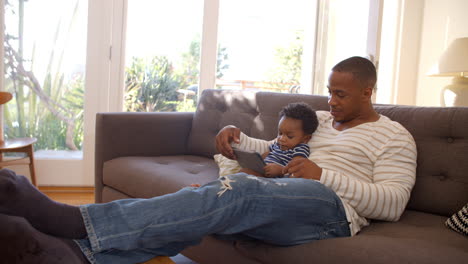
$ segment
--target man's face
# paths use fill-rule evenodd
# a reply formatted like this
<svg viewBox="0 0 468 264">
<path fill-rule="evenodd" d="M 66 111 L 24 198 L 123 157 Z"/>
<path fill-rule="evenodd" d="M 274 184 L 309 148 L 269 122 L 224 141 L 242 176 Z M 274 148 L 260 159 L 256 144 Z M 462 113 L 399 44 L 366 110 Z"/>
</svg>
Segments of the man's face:
<svg viewBox="0 0 468 264">
<path fill-rule="evenodd" d="M 334 118 L 335 122 L 339 122 L 341 123 L 351 121 L 359 117 L 364 106 L 368 105 L 372 92 L 372 88 L 365 87 L 354 77 L 352 73 L 346 72 L 337 72 L 333 71 L 329 76 L 328 85 L 328 90 L 329 94 L 328 99 L 328 103 L 330 108 L 330 112 Z"/>
<path fill-rule="evenodd" d="M 282 117 L 279 122 L 278 131 L 277 141 L 280 146 L 281 150 L 285 150 L 292 149 L 301 143 L 306 143 L 310 140 L 311 136 L 304 133 L 301 120 L 286 117 Z"/>
</svg>

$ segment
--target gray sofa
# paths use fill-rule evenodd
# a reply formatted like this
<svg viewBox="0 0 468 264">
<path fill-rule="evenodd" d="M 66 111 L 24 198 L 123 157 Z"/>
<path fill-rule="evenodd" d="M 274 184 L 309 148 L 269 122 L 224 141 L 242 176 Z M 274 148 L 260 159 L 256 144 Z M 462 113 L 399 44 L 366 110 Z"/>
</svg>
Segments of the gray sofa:
<svg viewBox="0 0 468 264">
<path fill-rule="evenodd" d="M 201 264 L 233 263 L 237 264 L 272 263 L 468 263 L 468 238 L 443 226 L 445 220 L 468 202 L 468 108 L 452 108 L 376 105 L 376 111 L 399 122 L 409 130 L 415 139 L 418 151 L 417 179 L 406 211 L 398 222 L 375 221 L 354 237 L 324 240 L 292 247 L 278 247 L 260 243 L 223 241 L 211 236 L 206 236 L 201 244 L 187 249 L 181 253 Z M 269 140 L 276 136 L 278 113 L 281 107 L 291 102 L 304 101 L 318 110 L 328 110 L 326 97 L 309 95 L 217 90 L 204 90 L 195 113 L 101 113 L 97 115 L 95 172 L 96 202 L 103 202 L 132 197 L 147 198 L 173 192 L 194 183 L 202 184 L 217 179 L 218 169 L 212 157 L 216 153 L 214 139 L 219 129 L 230 124 L 235 125 L 248 135 Z"/>
</svg>

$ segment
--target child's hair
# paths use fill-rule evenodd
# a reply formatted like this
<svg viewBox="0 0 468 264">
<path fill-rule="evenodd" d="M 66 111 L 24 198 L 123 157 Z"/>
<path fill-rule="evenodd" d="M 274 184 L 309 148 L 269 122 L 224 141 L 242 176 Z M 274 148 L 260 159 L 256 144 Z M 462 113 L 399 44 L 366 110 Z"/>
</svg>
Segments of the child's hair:
<svg viewBox="0 0 468 264">
<path fill-rule="evenodd" d="M 296 119 L 302 121 L 302 128 L 305 134 L 312 134 L 317 129 L 318 125 L 318 121 L 317 116 L 314 110 L 310 106 L 305 103 L 290 103 L 281 110 L 279 114 L 279 118 L 286 117 Z"/>
</svg>

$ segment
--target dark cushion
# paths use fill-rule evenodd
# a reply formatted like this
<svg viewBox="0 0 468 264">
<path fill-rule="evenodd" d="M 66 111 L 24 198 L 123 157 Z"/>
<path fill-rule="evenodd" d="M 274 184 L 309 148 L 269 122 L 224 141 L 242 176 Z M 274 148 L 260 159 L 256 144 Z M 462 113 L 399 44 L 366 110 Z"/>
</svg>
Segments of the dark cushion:
<svg viewBox="0 0 468 264">
<path fill-rule="evenodd" d="M 254 119 L 258 114 L 255 97 L 255 93 L 239 93 L 238 91 L 222 90 L 204 90 L 198 104 L 197 109 L 193 118 L 192 126 L 188 142 L 188 149 L 191 154 L 195 155 L 199 155 L 212 158 L 216 152 L 215 145 L 215 137 L 220 129 L 227 125 L 234 125 L 242 129 L 242 131 L 249 131 Z"/>
<path fill-rule="evenodd" d="M 227 125 L 234 125 L 239 128 L 246 134 L 253 137 L 270 140 L 276 137 L 278 120 L 280 110 L 289 103 L 296 102 L 304 102 L 309 104 L 316 110 L 326 110 L 328 109 L 326 96 L 317 96 L 294 94 L 287 94 L 267 92 L 251 92 L 232 90 L 204 90 L 201 97 L 195 113 L 188 143 L 188 147 L 191 154 L 211 157 L 217 153 L 215 147 L 214 138 L 221 128 Z"/>
<path fill-rule="evenodd" d="M 107 186 L 104 186 L 102 190 L 102 194 L 103 198 L 102 202 L 104 203 L 122 199 L 134 198 L 117 190 Z"/>
<path fill-rule="evenodd" d="M 179 156 L 141 157 L 124 157 L 111 160 L 104 163 L 104 173 L 103 181 L 105 185 L 131 197 L 148 198 L 174 192 L 195 183 L 203 184 L 217 179 L 218 172 L 218 168 L 212 159 L 205 158 L 199 156 L 181 155 Z"/>
<path fill-rule="evenodd" d="M 466 238 L 444 227 L 445 217 L 411 211 L 406 211 L 399 222 L 394 223 L 384 222 L 375 222 L 363 229 L 361 233 L 353 237 L 324 240 L 292 247 L 280 247 L 267 245 L 259 243 L 245 242 L 237 245 L 238 250 L 246 256 L 256 259 L 261 263 L 277 264 L 286 263 L 304 264 L 309 263 L 367 263 L 371 264 L 388 263 L 466 263 L 468 256 L 468 250 Z"/>
<path fill-rule="evenodd" d="M 416 183 L 407 208 L 416 210 L 448 216 L 459 210 L 468 200 L 468 162 L 466 162 L 468 155 L 468 108 L 451 108 L 404 106 L 376 106 L 375 109 L 380 113 L 402 124 L 414 137 L 418 150 Z"/>
</svg>

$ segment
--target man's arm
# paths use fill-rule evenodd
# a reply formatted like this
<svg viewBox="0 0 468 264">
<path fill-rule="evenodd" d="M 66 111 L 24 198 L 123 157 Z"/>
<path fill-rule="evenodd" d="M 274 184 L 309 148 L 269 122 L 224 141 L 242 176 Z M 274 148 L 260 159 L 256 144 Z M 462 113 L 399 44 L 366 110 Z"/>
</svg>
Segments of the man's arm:
<svg viewBox="0 0 468 264">
<path fill-rule="evenodd" d="M 235 156 L 231 146 L 234 146 L 242 150 L 254 151 L 259 153 L 263 153 L 268 151 L 268 146 L 274 141 L 268 141 L 260 139 L 252 138 L 246 135 L 240 131 L 240 129 L 234 126 L 230 125 L 223 128 L 219 131 L 216 137 L 216 147 L 219 152 L 224 156 L 231 159 L 235 159 Z"/>
<path fill-rule="evenodd" d="M 373 182 L 368 182 L 347 176 L 346 173 L 320 167 L 312 161 L 305 159 L 292 160 L 284 169 L 284 173 L 290 173 L 291 177 L 318 180 L 323 184 L 335 191 L 337 195 L 349 203 L 356 211 L 359 215 L 367 218 L 390 221 L 397 221 L 405 208 L 410 196 L 411 189 L 413 188 L 415 182 L 416 162 L 416 146 L 412 137 L 408 132 L 402 132 L 395 135 L 384 147 L 377 160 L 374 165 L 373 174 Z"/>
<path fill-rule="evenodd" d="M 410 134 L 401 132 L 395 135 L 384 147 L 377 160 L 374 165 L 373 174 L 373 182 L 368 182 L 349 177 L 343 173 L 327 169 L 323 169 L 320 181 L 325 185 L 334 190 L 340 197 L 348 202 L 356 211 L 361 216 L 372 219 L 391 221 L 398 221 L 409 200 L 411 190 L 415 184 L 416 162 L 416 146 L 413 139 Z"/>
</svg>

